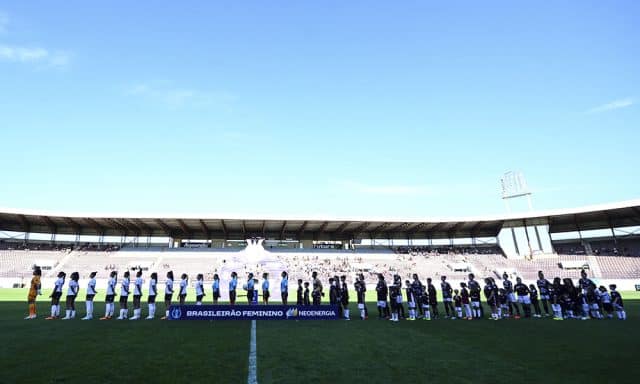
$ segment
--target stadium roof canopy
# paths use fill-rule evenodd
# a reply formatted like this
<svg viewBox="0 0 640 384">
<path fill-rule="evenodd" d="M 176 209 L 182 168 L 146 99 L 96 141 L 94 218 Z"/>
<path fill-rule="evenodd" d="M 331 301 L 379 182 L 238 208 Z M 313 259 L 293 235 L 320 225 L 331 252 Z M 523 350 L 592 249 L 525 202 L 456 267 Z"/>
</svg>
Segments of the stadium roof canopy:
<svg viewBox="0 0 640 384">
<path fill-rule="evenodd" d="M 434 239 L 496 237 L 503 227 L 518 227 L 536 225 L 549 225 L 549 232 L 556 233 L 636 226 L 640 225 L 640 200 L 580 208 L 471 218 L 423 219 L 374 219 L 360 218 L 346 219 L 331 218 L 239 217 L 211 216 L 201 217 L 185 215 L 163 215 L 159 216 L 137 215 L 55 214 L 22 210 L 0 209 L 0 231 L 8 231 L 75 235 L 168 237 L 186 239 L 217 239 L 240 240 L 252 237 L 262 237 L 276 239 L 316 240 L 383 239 Z"/>
</svg>

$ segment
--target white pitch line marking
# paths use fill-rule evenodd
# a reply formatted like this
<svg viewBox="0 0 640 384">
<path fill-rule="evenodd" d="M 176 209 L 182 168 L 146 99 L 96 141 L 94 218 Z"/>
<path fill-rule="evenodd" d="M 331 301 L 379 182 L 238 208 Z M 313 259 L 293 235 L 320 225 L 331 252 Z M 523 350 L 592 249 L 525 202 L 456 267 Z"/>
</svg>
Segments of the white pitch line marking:
<svg viewBox="0 0 640 384">
<path fill-rule="evenodd" d="M 249 358 L 248 377 L 247 384 L 257 384 L 257 354 L 256 349 L 257 351 L 256 332 L 256 320 L 252 320 L 251 330 L 250 349 Z"/>
</svg>

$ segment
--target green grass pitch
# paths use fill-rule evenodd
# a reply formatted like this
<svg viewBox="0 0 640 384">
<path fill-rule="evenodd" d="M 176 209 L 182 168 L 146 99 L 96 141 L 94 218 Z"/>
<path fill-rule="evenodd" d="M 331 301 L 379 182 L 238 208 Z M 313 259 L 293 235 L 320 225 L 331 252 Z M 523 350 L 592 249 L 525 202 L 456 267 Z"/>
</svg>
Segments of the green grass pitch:
<svg viewBox="0 0 640 384">
<path fill-rule="evenodd" d="M 369 303 L 370 320 L 359 321 L 356 309 L 352 304 L 352 321 L 257 321 L 257 383 L 427 383 L 636 383 L 640 374 L 638 359 L 640 348 L 640 295 L 634 292 L 623 292 L 628 320 L 553 321 L 549 319 L 532 319 L 491 321 L 437 320 L 393 323 L 377 319 L 375 303 Z M 26 289 L 2 289 L 0 295 L 0 383 L 121 383 L 138 382 L 161 383 L 242 383 L 247 381 L 251 323 L 247 321 L 79 321 L 43 321 L 49 310 L 48 293 L 38 298 L 38 319 L 26 322 Z M 104 304 L 99 300 L 95 305 L 95 316 L 104 314 Z M 77 302 L 78 316 L 84 316 L 84 301 Z M 158 317 L 164 313 L 163 303 L 158 303 Z M 146 317 L 146 303 L 142 311 Z"/>
</svg>

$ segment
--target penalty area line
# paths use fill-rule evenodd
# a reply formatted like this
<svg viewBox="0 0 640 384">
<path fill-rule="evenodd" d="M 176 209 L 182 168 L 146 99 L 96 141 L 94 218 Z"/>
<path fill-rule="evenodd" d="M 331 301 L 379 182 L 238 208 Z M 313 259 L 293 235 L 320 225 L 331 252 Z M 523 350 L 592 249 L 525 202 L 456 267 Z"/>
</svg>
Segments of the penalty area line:
<svg viewBox="0 0 640 384">
<path fill-rule="evenodd" d="M 256 332 L 256 320 L 252 320 L 251 328 L 250 347 L 249 358 L 248 375 L 247 384 L 257 384 L 257 354 L 256 349 L 257 351 Z"/>
</svg>

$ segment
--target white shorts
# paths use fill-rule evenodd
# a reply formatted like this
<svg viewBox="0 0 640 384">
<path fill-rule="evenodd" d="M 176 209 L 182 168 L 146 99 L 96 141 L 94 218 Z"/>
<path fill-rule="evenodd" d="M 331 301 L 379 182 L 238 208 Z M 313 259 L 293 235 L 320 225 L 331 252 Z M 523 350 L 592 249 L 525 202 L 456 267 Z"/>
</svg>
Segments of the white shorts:
<svg viewBox="0 0 640 384">
<path fill-rule="evenodd" d="M 590 305 L 591 309 L 595 310 L 599 310 L 599 305 L 596 303 L 594 303 Z"/>
<path fill-rule="evenodd" d="M 446 297 L 448 298 L 443 298 L 443 301 L 446 302 L 451 302 L 453 301 L 451 297 Z"/>
<path fill-rule="evenodd" d="M 550 298 L 550 296 L 548 294 L 544 295 L 541 294 L 540 297 L 541 300 L 549 300 Z"/>
<path fill-rule="evenodd" d="M 473 308 L 480 308 L 480 302 L 478 301 L 471 301 L 471 304 Z"/>
<path fill-rule="evenodd" d="M 362 309 L 361 310 L 365 308 L 365 305 L 363 303 L 359 303 L 358 305 L 358 309 Z"/>
<path fill-rule="evenodd" d="M 518 296 L 518 303 L 525 304 L 531 304 L 531 301 L 529 296 Z"/>
<path fill-rule="evenodd" d="M 378 306 L 383 307 L 381 308 L 386 308 L 387 302 L 385 301 L 378 301 Z"/>
<path fill-rule="evenodd" d="M 401 304 L 403 302 L 402 297 L 403 296 L 397 296 L 396 299 L 396 303 Z"/>
<path fill-rule="evenodd" d="M 516 302 L 516 299 L 514 293 L 509 293 L 507 296 L 507 302 Z"/>
<path fill-rule="evenodd" d="M 416 307 L 416 303 L 412 301 L 408 301 L 410 302 L 407 302 L 409 310 L 410 309 L 415 309 Z"/>
</svg>

